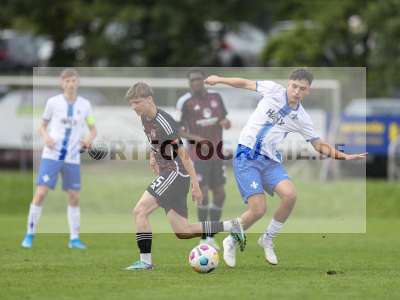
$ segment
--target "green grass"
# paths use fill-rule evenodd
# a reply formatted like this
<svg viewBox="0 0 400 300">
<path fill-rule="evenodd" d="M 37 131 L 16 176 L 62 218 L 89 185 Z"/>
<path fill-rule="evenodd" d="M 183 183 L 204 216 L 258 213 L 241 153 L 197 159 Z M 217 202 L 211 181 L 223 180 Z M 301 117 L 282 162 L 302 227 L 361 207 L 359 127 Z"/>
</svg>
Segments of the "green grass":
<svg viewBox="0 0 400 300">
<path fill-rule="evenodd" d="M 250 234 L 248 246 L 245 253 L 238 253 L 238 268 L 230 269 L 222 262 L 215 272 L 203 276 L 192 271 L 187 262 L 187 255 L 198 240 L 179 241 L 171 234 L 155 234 L 153 245 L 153 258 L 156 268 L 150 272 L 127 272 L 122 269 L 138 257 L 134 234 L 82 234 L 89 247 L 88 251 L 72 251 L 66 247 L 68 236 L 62 233 L 54 234 L 38 234 L 34 248 L 30 250 L 21 249 L 19 245 L 25 230 L 26 212 L 32 193 L 32 174 L 0 171 L 0 185 L 2 189 L 0 201 L 0 299 L 200 299 L 291 299 L 400 299 L 400 265 L 398 259 L 400 244 L 399 234 L 400 228 L 400 189 L 399 184 L 373 181 L 367 183 L 367 234 L 281 234 L 276 240 L 276 248 L 280 263 L 275 267 L 265 264 L 261 250 L 256 244 L 257 234 Z M 102 196 L 109 199 L 116 190 L 126 203 L 126 207 L 114 203 L 113 210 L 118 211 L 131 208 L 143 189 L 143 184 L 149 176 L 148 171 L 143 174 L 131 188 L 104 187 L 95 198 L 99 201 Z M 55 192 L 46 204 L 43 219 L 48 212 L 47 206 L 65 211 L 65 202 L 50 205 L 63 195 Z M 229 196 L 235 196 L 234 185 L 228 182 Z M 299 182 L 299 195 L 307 192 Z M 331 189 L 314 192 L 320 197 Z M 341 189 L 350 188 L 344 183 L 338 183 Z M 326 275 L 330 269 L 336 271 L 336 275 Z M 130 221 L 129 211 L 123 217 Z M 65 214 L 60 216 L 66 224 Z M 311 192 L 303 197 L 313 197 Z M 87 190 L 91 183 L 87 179 Z M 220 242 L 224 235 L 219 235 Z M 126 181 L 119 179 L 120 184 Z M 133 179 L 128 176 L 127 181 Z"/>
</svg>

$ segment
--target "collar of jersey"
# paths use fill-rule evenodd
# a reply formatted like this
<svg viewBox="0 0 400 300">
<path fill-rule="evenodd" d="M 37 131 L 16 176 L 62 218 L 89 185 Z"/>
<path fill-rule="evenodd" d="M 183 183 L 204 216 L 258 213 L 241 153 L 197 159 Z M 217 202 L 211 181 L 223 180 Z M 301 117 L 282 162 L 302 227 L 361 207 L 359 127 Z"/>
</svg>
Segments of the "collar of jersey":
<svg viewBox="0 0 400 300">
<path fill-rule="evenodd" d="M 297 106 L 294 110 L 289 104 L 288 101 L 287 89 L 285 92 L 286 104 L 286 106 L 292 111 L 298 111 L 298 110 L 300 106 L 300 101 L 298 101 Z"/>
<path fill-rule="evenodd" d="M 76 97 L 74 101 L 73 102 L 69 102 L 67 98 L 66 98 L 64 94 L 62 94 L 63 98 L 67 103 L 69 105 L 73 105 L 77 102 L 78 96 L 78 94 Z"/>
</svg>

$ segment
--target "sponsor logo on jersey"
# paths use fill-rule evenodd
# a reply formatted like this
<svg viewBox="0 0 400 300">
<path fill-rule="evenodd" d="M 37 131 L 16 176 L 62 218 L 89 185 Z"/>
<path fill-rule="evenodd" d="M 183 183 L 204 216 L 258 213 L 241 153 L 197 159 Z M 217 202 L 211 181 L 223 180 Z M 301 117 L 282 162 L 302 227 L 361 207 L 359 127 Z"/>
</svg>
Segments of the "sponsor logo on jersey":
<svg viewBox="0 0 400 300">
<path fill-rule="evenodd" d="M 285 124 L 283 120 L 283 118 L 280 114 L 275 112 L 275 110 L 271 109 L 270 109 L 265 113 L 269 116 L 268 117 L 272 119 L 272 124 L 280 125 L 284 125 Z"/>
<path fill-rule="evenodd" d="M 77 120 L 72 118 L 63 118 L 62 120 L 61 118 L 61 123 L 65 125 L 65 126 L 69 128 L 73 127 L 77 125 Z"/>
</svg>

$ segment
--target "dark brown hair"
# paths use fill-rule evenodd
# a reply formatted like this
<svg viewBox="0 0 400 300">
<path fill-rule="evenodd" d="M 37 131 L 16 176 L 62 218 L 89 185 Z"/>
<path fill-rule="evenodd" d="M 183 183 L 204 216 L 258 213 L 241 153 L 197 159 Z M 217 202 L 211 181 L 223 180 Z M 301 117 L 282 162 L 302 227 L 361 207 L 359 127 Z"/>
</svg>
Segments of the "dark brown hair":
<svg viewBox="0 0 400 300">
<path fill-rule="evenodd" d="M 291 74 L 289 78 L 291 80 L 307 80 L 311 86 L 311 84 L 314 78 L 313 74 L 305 68 L 297 68 L 299 69 L 295 69 Z"/>
</svg>

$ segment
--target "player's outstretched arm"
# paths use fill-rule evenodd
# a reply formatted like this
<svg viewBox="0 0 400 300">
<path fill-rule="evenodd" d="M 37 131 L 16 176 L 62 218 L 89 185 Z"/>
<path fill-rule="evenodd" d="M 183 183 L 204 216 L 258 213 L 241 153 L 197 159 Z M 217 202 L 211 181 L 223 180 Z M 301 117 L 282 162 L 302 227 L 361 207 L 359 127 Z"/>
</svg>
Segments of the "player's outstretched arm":
<svg viewBox="0 0 400 300">
<path fill-rule="evenodd" d="M 197 202 L 198 204 L 202 204 L 203 197 L 197 178 L 193 163 L 186 149 L 182 146 L 181 145 L 178 149 L 178 155 L 182 162 L 191 179 L 192 185 L 192 194 L 193 200 Z"/>
<path fill-rule="evenodd" d="M 365 159 L 368 153 L 352 154 L 347 154 L 339 151 L 327 143 L 326 143 L 320 139 L 316 140 L 311 142 L 311 143 L 316 151 L 331 158 L 339 160 L 356 160 Z"/>
<path fill-rule="evenodd" d="M 212 76 L 207 77 L 204 82 L 209 85 L 222 84 L 228 85 L 237 88 L 241 88 L 256 91 L 256 81 L 242 78 L 226 77 L 219 76 L 215 75 L 210 75 Z"/>
</svg>

